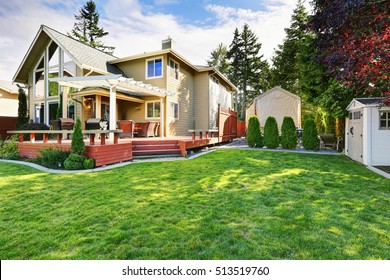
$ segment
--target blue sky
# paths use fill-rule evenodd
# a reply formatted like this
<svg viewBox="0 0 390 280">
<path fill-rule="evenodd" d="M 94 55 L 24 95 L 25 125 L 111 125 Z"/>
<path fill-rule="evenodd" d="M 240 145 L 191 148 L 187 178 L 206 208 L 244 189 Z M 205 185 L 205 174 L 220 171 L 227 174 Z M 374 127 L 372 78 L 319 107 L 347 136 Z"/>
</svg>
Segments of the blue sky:
<svg viewBox="0 0 390 280">
<path fill-rule="evenodd" d="M 235 27 L 241 29 L 244 24 L 248 23 L 257 36 L 262 44 L 261 52 L 267 60 L 272 57 L 274 48 L 281 43 L 285 35 L 284 29 L 290 25 L 291 14 L 298 0 L 201 0 L 197 1 L 189 0 L 95 0 L 100 16 L 99 25 L 110 33 L 102 40 L 108 45 L 116 46 L 115 54 L 118 58 L 161 49 L 161 41 L 169 36 L 176 42 L 176 50 L 195 64 L 204 64 L 209 57 L 211 51 L 216 48 L 219 43 L 230 44 Z M 61 32 L 66 33 L 71 30 L 75 21 L 74 16 L 87 0 L 0 0 L 0 80 L 11 80 L 41 25 L 44 24 Z"/>
</svg>

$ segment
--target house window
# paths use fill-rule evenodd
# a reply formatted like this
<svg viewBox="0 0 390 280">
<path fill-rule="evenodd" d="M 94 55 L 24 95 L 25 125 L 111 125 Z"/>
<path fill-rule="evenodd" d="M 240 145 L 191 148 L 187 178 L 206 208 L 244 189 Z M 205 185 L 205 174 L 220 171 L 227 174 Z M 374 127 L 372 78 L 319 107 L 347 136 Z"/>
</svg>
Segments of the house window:
<svg viewBox="0 0 390 280">
<path fill-rule="evenodd" d="M 390 111 L 381 111 L 379 112 L 380 120 L 380 129 L 390 129 Z"/>
<path fill-rule="evenodd" d="M 160 116 L 160 102 L 147 102 L 146 107 L 147 105 L 146 118 L 159 118 Z"/>
<path fill-rule="evenodd" d="M 171 102 L 170 105 L 170 117 L 174 119 L 179 119 L 179 104 L 176 102 Z"/>
<path fill-rule="evenodd" d="M 169 62 L 169 67 L 170 77 L 175 79 L 178 80 L 179 78 L 179 64 L 173 60 L 171 58 Z"/>
<path fill-rule="evenodd" d="M 147 78 L 153 78 L 162 77 L 163 75 L 162 71 L 163 67 L 162 57 L 157 59 L 147 60 Z"/>
</svg>

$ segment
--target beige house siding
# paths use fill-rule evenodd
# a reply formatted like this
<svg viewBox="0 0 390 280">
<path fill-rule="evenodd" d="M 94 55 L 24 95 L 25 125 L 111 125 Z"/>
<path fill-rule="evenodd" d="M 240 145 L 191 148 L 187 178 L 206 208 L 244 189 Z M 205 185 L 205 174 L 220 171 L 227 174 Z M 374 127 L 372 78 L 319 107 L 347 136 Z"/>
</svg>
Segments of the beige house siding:
<svg viewBox="0 0 390 280">
<path fill-rule="evenodd" d="M 176 94 L 167 98 L 166 106 L 167 124 L 167 134 L 171 136 L 182 135 L 187 135 L 189 134 L 188 130 L 194 128 L 194 108 L 193 104 L 194 94 L 194 77 L 193 70 L 186 65 L 182 64 L 175 60 L 179 65 L 179 79 L 177 80 L 169 75 L 168 64 L 166 69 L 167 77 L 167 90 L 171 91 L 176 93 Z M 171 102 L 177 102 L 179 105 L 179 119 L 172 119 L 172 109 Z"/>
<path fill-rule="evenodd" d="M 231 93 L 227 91 L 227 90 L 220 80 L 217 79 L 218 83 L 216 82 L 214 77 L 210 77 L 209 82 L 209 112 L 210 116 L 209 121 L 209 128 L 215 128 L 219 125 L 217 124 L 218 120 L 218 105 L 219 105 L 224 108 L 231 108 Z"/>
<path fill-rule="evenodd" d="M 15 117 L 17 117 L 18 113 L 18 94 L 11 94 L 8 92 L 1 89 L 0 90 L 0 116 Z"/>
<path fill-rule="evenodd" d="M 194 86 L 195 90 L 194 97 L 194 114 L 195 124 L 194 129 L 200 129 L 205 130 L 209 129 L 209 76 L 207 72 L 203 72 L 201 73 L 197 73 L 194 78 Z"/>
<path fill-rule="evenodd" d="M 147 58 L 143 58 L 135 60 L 128 61 L 116 64 L 128 77 L 132 78 L 137 81 L 142 81 L 146 84 L 150 84 L 154 86 L 166 89 L 166 78 L 167 70 L 166 72 L 167 60 L 167 55 L 158 55 L 160 56 L 155 56 Z M 159 78 L 152 78 L 146 79 L 146 61 L 151 59 L 155 59 L 157 58 L 163 58 L 163 76 Z"/>
</svg>

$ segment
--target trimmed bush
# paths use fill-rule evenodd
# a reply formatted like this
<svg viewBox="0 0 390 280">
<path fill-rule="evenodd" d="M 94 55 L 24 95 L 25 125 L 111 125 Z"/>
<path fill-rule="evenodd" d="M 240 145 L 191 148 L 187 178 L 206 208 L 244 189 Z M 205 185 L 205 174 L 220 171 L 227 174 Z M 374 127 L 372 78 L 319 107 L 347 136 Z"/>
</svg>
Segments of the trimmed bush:
<svg viewBox="0 0 390 280">
<path fill-rule="evenodd" d="M 70 154 L 66 160 L 64 162 L 64 166 L 66 170 L 79 170 L 84 168 L 83 164 L 86 158 L 84 156 L 76 154 L 72 153 L 74 154 Z"/>
<path fill-rule="evenodd" d="M 298 143 L 298 139 L 296 129 L 296 125 L 295 127 L 294 120 L 290 117 L 284 117 L 281 129 L 281 144 L 283 148 L 288 149 L 296 149 Z"/>
<path fill-rule="evenodd" d="M 86 149 L 85 146 L 83 139 L 82 131 L 81 122 L 80 118 L 77 118 L 76 122 L 72 136 L 71 147 L 73 153 L 76 154 L 80 155 L 84 155 Z"/>
<path fill-rule="evenodd" d="M 271 116 L 269 116 L 266 121 L 265 123 L 264 130 L 264 145 L 268 148 L 273 149 L 278 147 L 280 142 L 279 139 L 279 134 L 277 122 L 275 118 Z"/>
<path fill-rule="evenodd" d="M 258 117 L 256 116 L 251 116 L 248 122 L 248 126 L 246 138 L 249 147 L 263 147 L 263 141 L 261 133 L 260 123 Z"/>
<path fill-rule="evenodd" d="M 93 159 L 92 158 L 88 158 L 84 160 L 83 165 L 84 169 L 90 169 L 94 168 L 95 163 Z"/>
<path fill-rule="evenodd" d="M 20 158 L 19 153 L 17 141 L 18 141 L 18 135 L 12 135 L 8 140 L 0 142 L 0 158 L 11 160 L 17 160 Z"/>
<path fill-rule="evenodd" d="M 59 149 L 48 148 L 40 151 L 40 155 L 38 156 L 37 161 L 41 165 L 48 168 L 55 169 L 60 169 L 64 167 L 64 162 L 68 157 L 71 153 L 67 151 L 63 151 Z"/>
<path fill-rule="evenodd" d="M 304 123 L 303 128 L 302 141 L 303 147 L 307 150 L 318 150 L 319 148 L 319 142 L 318 135 L 316 127 L 316 125 L 313 119 L 306 119 Z"/>
</svg>

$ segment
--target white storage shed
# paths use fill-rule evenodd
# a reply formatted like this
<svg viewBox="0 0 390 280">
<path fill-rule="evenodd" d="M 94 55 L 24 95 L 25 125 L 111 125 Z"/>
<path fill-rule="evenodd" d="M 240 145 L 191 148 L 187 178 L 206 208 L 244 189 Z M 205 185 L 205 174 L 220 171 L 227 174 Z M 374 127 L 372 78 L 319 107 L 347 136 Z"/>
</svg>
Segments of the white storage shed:
<svg viewBox="0 0 390 280">
<path fill-rule="evenodd" d="M 254 115 L 257 115 L 260 121 L 260 124 L 263 129 L 266 121 L 269 116 L 275 117 L 276 121 L 277 121 L 279 130 L 280 130 L 285 116 L 292 117 L 297 128 L 301 128 L 301 98 L 298 96 L 280 87 L 275 87 L 256 97 L 247 109 L 246 112 L 246 125 L 250 117 Z"/>
<path fill-rule="evenodd" d="M 345 150 L 347 156 L 354 160 L 362 163 L 368 166 L 386 166 L 390 165 L 390 107 L 384 105 L 385 98 L 354 98 L 347 108 L 349 116 L 346 120 Z"/>
</svg>

